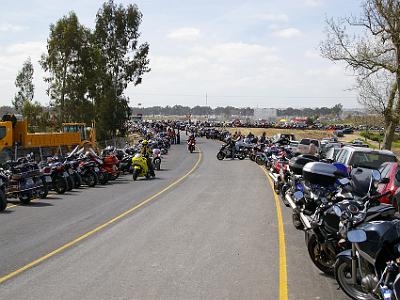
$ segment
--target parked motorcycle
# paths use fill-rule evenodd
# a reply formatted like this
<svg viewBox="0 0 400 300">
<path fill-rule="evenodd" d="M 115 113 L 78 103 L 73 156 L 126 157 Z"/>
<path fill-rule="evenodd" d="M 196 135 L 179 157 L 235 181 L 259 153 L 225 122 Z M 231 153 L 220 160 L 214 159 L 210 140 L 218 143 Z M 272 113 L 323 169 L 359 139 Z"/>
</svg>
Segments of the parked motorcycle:
<svg viewBox="0 0 400 300">
<path fill-rule="evenodd" d="M 348 249 L 338 254 L 334 267 L 335 278 L 343 291 L 352 299 L 400 299 L 400 278 L 399 274 L 400 266 L 400 220 L 367 222 L 363 223 L 356 220 L 360 217 L 366 221 L 368 209 L 371 205 L 377 205 L 377 197 L 372 197 L 365 203 L 364 208 L 357 215 L 348 210 L 342 210 L 336 207 L 336 214 L 340 215 L 342 224 L 341 233 L 351 244 L 351 249 Z M 355 228 L 354 223 L 362 223 Z"/>
<path fill-rule="evenodd" d="M 161 150 L 156 148 L 157 149 L 153 149 L 153 160 L 154 168 L 159 171 L 161 168 Z"/>
<path fill-rule="evenodd" d="M 222 145 L 217 155 L 217 159 L 220 160 L 222 160 L 226 158 L 232 158 L 232 154 L 232 150 L 229 144 Z M 238 150 L 240 151 L 235 151 L 234 157 L 233 158 L 237 158 L 240 160 L 244 160 L 246 157 L 246 153 L 243 153 L 245 152 Z"/>
<path fill-rule="evenodd" d="M 29 161 L 25 158 L 21 158 L 16 161 L 8 161 L 3 165 L 2 178 L 6 179 L 7 185 L 6 183 L 4 191 L 7 198 L 19 198 L 20 202 L 24 204 L 29 204 L 32 198 L 36 197 L 45 198 L 47 197 L 48 191 L 46 184 L 43 180 L 43 176 L 37 164 Z"/>
</svg>

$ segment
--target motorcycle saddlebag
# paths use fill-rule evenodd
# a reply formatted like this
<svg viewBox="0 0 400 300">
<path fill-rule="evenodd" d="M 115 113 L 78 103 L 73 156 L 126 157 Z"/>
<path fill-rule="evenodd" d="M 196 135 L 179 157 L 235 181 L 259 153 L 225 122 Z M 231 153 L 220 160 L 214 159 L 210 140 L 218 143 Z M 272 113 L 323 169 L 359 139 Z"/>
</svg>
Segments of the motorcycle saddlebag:
<svg viewBox="0 0 400 300">
<path fill-rule="evenodd" d="M 331 164 L 319 162 L 310 162 L 305 165 L 302 173 L 305 180 L 312 184 L 324 186 L 329 186 L 334 184 L 336 180 L 336 176 L 337 170 L 335 166 Z"/>
<path fill-rule="evenodd" d="M 296 175 L 302 175 L 303 168 L 306 164 L 310 162 L 314 162 L 318 160 L 318 158 L 310 156 L 299 155 L 290 159 L 289 164 L 290 170 Z"/>
</svg>

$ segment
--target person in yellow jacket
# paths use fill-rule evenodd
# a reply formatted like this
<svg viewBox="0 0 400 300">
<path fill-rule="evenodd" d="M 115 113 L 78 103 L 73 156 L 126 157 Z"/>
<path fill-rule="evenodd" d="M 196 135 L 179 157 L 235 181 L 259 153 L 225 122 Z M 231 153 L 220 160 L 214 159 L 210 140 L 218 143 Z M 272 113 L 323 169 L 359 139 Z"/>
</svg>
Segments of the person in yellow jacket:
<svg viewBox="0 0 400 300">
<path fill-rule="evenodd" d="M 147 164 L 151 175 L 154 176 L 154 169 L 152 161 L 153 152 L 152 151 L 148 145 L 148 141 L 147 140 L 143 140 L 142 143 L 142 147 L 140 153 L 142 156 L 146 158 Z"/>
</svg>

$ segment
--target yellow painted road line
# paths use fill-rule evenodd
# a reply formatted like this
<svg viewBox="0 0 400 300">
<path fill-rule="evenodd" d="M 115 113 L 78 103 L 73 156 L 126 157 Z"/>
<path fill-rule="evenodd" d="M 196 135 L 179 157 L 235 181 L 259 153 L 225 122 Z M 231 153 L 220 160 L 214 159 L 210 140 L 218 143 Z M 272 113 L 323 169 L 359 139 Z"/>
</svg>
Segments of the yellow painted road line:
<svg viewBox="0 0 400 300">
<path fill-rule="evenodd" d="M 199 154 L 198 159 L 192 169 L 183 176 L 178 179 L 160 191 L 146 199 L 141 202 L 135 206 L 129 209 L 117 216 L 111 219 L 105 223 L 99 226 L 71 241 L 58 248 L 51 252 L 41 257 L 10 273 L 0 278 L 0 284 L 31 268 L 35 266 L 57 254 L 75 245 L 85 239 L 100 231 L 133 212 L 155 199 L 163 193 L 169 190 L 178 184 L 186 178 L 196 170 L 200 163 L 202 159 L 202 154 L 200 150 Z"/>
<path fill-rule="evenodd" d="M 274 197 L 275 203 L 278 222 L 279 247 L 279 300 L 287 300 L 288 298 L 287 270 L 286 251 L 285 238 L 283 221 L 281 208 L 280 204 L 280 200 L 275 192 L 274 193 L 273 183 L 266 170 L 260 166 L 266 177 L 272 189 Z"/>
</svg>

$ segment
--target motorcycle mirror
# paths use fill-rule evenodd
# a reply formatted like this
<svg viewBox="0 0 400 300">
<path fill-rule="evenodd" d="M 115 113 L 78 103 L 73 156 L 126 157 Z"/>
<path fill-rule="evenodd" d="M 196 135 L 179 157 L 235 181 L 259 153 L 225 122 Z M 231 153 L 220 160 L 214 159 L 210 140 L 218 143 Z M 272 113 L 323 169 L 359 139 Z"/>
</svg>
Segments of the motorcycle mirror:
<svg viewBox="0 0 400 300">
<path fill-rule="evenodd" d="M 372 177 L 374 181 L 380 181 L 381 179 L 381 175 L 379 171 L 375 170 L 373 170 L 371 174 L 371 178 Z"/>
<path fill-rule="evenodd" d="M 334 204 L 333 209 L 335 213 L 338 217 L 341 217 L 342 213 L 342 211 L 340 207 L 336 205 L 335 206 Z"/>
<path fill-rule="evenodd" d="M 368 239 L 367 238 L 365 231 L 361 230 L 352 230 L 348 232 L 347 235 L 348 240 L 352 243 L 359 243 L 364 242 Z"/>
<path fill-rule="evenodd" d="M 295 201 L 297 202 L 301 200 L 304 196 L 303 192 L 299 191 L 296 191 L 293 195 Z"/>
</svg>

